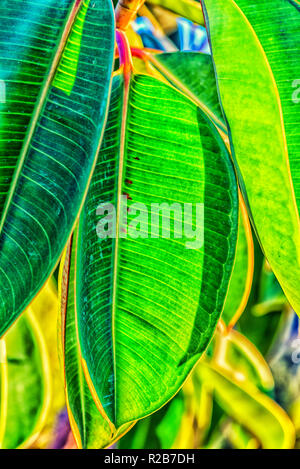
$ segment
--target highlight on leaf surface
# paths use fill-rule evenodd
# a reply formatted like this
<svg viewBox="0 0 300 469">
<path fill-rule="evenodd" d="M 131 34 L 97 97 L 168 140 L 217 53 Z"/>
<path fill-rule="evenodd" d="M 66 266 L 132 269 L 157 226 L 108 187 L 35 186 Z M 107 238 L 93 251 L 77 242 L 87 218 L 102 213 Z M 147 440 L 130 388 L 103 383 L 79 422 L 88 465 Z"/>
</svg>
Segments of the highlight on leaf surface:
<svg viewBox="0 0 300 469">
<path fill-rule="evenodd" d="M 7 0 L 0 2 L 0 30 L 1 40 L 4 45 L 0 61 L 0 75 L 7 85 L 6 100 L 0 104 L 0 336 L 4 333 L 39 291 L 53 270 L 68 239 L 85 196 L 102 136 L 110 87 L 114 48 L 114 24 L 111 0 L 60 0 L 59 9 L 55 0 L 37 1 Z"/>
<path fill-rule="evenodd" d="M 84 370 L 98 407 L 102 408 L 113 430 L 152 413 L 174 396 L 205 349 L 213 333 L 222 309 L 232 268 L 237 233 L 238 199 L 235 175 L 227 150 L 215 128 L 196 105 L 172 87 L 152 77 L 132 73 L 127 49 L 121 35 L 121 69 L 114 77 L 107 127 L 88 195 L 79 221 L 78 236 L 73 241 L 76 254 L 75 280 L 77 329 Z M 186 232 L 176 237 L 179 218 L 173 204 L 183 210 L 185 203 L 204 208 L 201 217 L 194 214 L 188 223 L 195 233 L 196 226 L 203 242 L 192 246 Z M 153 207 L 163 202 L 172 209 L 169 217 L 176 227 L 170 236 L 162 236 L 164 216 L 160 213 L 153 226 L 157 230 L 153 237 L 143 214 L 145 209 L 149 215 Z M 115 224 L 117 236 L 102 236 L 101 229 L 109 220 L 95 215 L 103 215 L 110 203 L 115 209 Z M 123 222 L 123 209 L 124 195 L 128 205 L 127 222 Z"/>
<path fill-rule="evenodd" d="M 299 171 L 299 131 L 300 115 L 294 95 L 293 84 L 300 71 L 299 54 L 300 50 L 299 7 L 298 3 L 287 0 L 275 0 L 271 1 L 245 0 L 201 0 L 209 33 L 221 104 L 228 123 L 233 155 L 237 164 L 241 184 L 257 234 L 265 254 L 291 305 L 300 314 L 299 280 L 300 276 Z"/>
</svg>

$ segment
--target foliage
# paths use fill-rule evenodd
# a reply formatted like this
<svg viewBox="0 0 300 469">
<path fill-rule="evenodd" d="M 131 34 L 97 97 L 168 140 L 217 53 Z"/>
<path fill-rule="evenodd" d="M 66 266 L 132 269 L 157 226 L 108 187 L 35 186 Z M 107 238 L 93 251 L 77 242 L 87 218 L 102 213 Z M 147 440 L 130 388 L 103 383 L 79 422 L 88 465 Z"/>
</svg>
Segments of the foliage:
<svg viewBox="0 0 300 469">
<path fill-rule="evenodd" d="M 0 59 L 0 391 L 0 448 L 103 448 L 113 446 L 121 449 L 178 448 L 290 449 L 299 447 L 300 421 L 299 320 L 300 309 L 299 138 L 300 6 L 295 0 L 61 0 L 59 8 L 54 0 L 1 0 L 0 15 L 2 51 Z"/>
</svg>

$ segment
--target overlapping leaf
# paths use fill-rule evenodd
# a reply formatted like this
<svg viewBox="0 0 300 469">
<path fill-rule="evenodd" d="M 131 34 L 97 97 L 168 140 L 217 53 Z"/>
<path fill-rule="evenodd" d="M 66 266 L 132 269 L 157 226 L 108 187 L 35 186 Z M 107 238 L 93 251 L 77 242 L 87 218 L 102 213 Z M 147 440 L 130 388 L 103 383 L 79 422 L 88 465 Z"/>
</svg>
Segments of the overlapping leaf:
<svg viewBox="0 0 300 469">
<path fill-rule="evenodd" d="M 274 0 L 270 1 L 254 0 L 203 0 L 206 22 L 209 32 L 221 101 L 229 125 L 233 152 L 240 170 L 240 181 L 247 195 L 252 217 L 264 251 L 272 269 L 280 282 L 291 304 L 299 315 L 300 309 L 299 280 L 300 276 L 299 183 L 299 130 L 300 116 L 296 85 L 300 70 L 299 54 L 300 50 L 300 8 L 298 3 L 291 0 Z"/>
<path fill-rule="evenodd" d="M 1 1 L 0 12 L 0 39 L 1 43 L 0 78 L 6 85 L 6 103 L 0 103 L 0 336 L 7 329 L 37 293 L 53 269 L 70 233 L 86 192 L 100 142 L 106 110 L 111 77 L 114 46 L 113 16 L 111 0 L 63 0 L 58 4 L 53 0 L 40 1 L 36 0 Z"/>
</svg>

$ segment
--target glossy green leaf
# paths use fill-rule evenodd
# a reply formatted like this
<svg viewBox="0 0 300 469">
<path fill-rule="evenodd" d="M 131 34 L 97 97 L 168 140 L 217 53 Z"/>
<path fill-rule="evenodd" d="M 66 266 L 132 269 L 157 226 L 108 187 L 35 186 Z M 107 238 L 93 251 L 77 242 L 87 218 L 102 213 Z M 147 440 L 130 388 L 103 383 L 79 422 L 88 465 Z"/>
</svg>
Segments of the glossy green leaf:
<svg viewBox="0 0 300 469">
<path fill-rule="evenodd" d="M 176 440 L 177 437 L 181 430 L 183 421 L 181 421 L 186 410 L 185 399 L 181 390 L 168 404 L 158 411 L 148 417 L 137 422 L 133 429 L 118 441 L 118 448 L 123 449 L 170 449 Z"/>
<path fill-rule="evenodd" d="M 299 288 L 300 268 L 300 241 L 299 218 L 300 188 L 299 181 L 299 129 L 300 119 L 299 104 L 296 98 L 296 80 L 300 73 L 300 8 L 298 3 L 286 0 L 202 0 L 207 25 L 209 32 L 221 102 L 229 126 L 233 152 L 239 168 L 241 184 L 246 192 L 253 220 L 265 254 L 289 301 L 295 310 L 300 314 L 300 292 Z"/>
<path fill-rule="evenodd" d="M 209 54 L 194 52 L 174 52 L 175 53 L 150 54 L 148 55 L 151 62 L 172 85 L 176 87 L 194 101 L 213 121 L 223 132 L 227 131 L 219 101 L 217 88 L 212 59 Z"/>
<path fill-rule="evenodd" d="M 176 393 L 208 344 L 221 312 L 232 267 L 236 240 L 238 204 L 235 176 L 227 151 L 219 135 L 211 123 L 195 105 L 175 89 L 149 76 L 135 75 L 124 77 L 119 73 L 114 79 L 109 117 L 103 143 L 87 200 L 80 218 L 77 252 L 76 283 L 76 302 L 80 347 L 85 366 L 99 400 L 112 424 L 118 428 L 123 424 L 144 417 L 162 406 Z M 150 226 L 139 226 L 132 206 L 126 223 L 123 223 L 122 195 L 131 203 L 142 203 L 150 218 L 151 204 L 169 203 L 171 224 L 175 217 L 171 204 L 204 204 L 204 224 L 202 216 L 198 218 L 198 236 L 205 240 L 203 245 L 195 243 L 192 250 L 185 230 L 180 238 L 175 238 L 173 227 L 168 237 L 161 237 L 162 213 L 152 224 L 152 229 L 160 228 L 151 238 Z M 106 237 L 100 238 L 98 229 L 106 225 L 106 219 L 96 214 L 104 208 L 105 203 L 117 208 L 117 238 Z M 195 229 L 196 218 L 194 214 L 191 225 Z M 130 233 L 124 237 L 124 230 Z"/>
<path fill-rule="evenodd" d="M 75 249 L 72 250 L 72 240 L 61 265 L 61 273 L 60 284 L 62 285 L 61 298 L 62 325 L 63 357 L 65 369 L 65 381 L 67 406 L 71 425 L 75 439 L 79 448 L 90 449 L 97 449 L 109 446 L 113 443 L 111 428 L 107 419 L 103 417 L 103 411 L 98 409 L 95 404 L 83 372 L 79 347 L 77 337 L 75 310 L 74 285 Z M 121 428 L 119 434 L 114 436 L 114 440 L 130 427 L 126 426 L 125 428 Z"/>
<path fill-rule="evenodd" d="M 44 423 L 49 407 L 50 400 L 49 361 L 47 350 L 41 330 L 33 315 L 28 310 L 17 322 L 6 335 L 3 341 L 5 345 L 5 355 L 1 356 L 0 371 L 1 398 L 0 403 L 0 448 L 15 449 L 19 447 L 28 447 L 37 437 Z"/>
<path fill-rule="evenodd" d="M 0 40 L 3 46 L 0 61 L 0 78 L 6 83 L 6 103 L 0 103 L 0 336 L 8 328 L 38 292 L 54 268 L 70 234 L 87 190 L 102 135 L 110 86 L 114 47 L 114 34 L 112 4 L 110 0 L 61 0 L 58 5 L 55 0 L 40 1 L 36 0 L 5 0 L 0 3 Z"/>
<path fill-rule="evenodd" d="M 214 430 L 211 436 L 205 445 L 205 449 L 247 449 L 247 450 L 259 448 L 259 443 L 257 439 L 248 431 L 242 426 L 228 418 L 224 415 Z"/>
<path fill-rule="evenodd" d="M 246 382 L 250 382 L 260 389 L 266 392 L 269 392 L 274 389 L 274 380 L 269 365 L 255 346 L 244 336 L 235 330 L 232 330 L 224 336 L 218 333 L 216 337 L 218 339 L 219 345 L 217 357 L 218 363 L 222 365 L 223 368 L 228 370 L 239 380 Z"/>
<path fill-rule="evenodd" d="M 228 415 L 232 417 L 259 439 L 263 449 L 289 449 L 293 448 L 295 437 L 294 427 L 287 414 L 273 401 L 267 396 L 259 391 L 251 383 L 235 382 L 231 374 L 221 369 L 214 365 L 209 365 L 202 363 L 197 370 L 202 380 L 206 382 L 214 392 L 217 400 Z"/>
</svg>

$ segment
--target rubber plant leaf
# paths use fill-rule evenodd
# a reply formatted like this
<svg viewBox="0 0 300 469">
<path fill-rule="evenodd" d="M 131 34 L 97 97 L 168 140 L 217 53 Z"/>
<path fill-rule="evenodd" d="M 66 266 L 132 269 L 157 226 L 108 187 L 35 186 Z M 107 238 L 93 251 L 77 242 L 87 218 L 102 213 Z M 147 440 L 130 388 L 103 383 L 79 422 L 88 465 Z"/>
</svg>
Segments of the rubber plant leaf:
<svg viewBox="0 0 300 469">
<path fill-rule="evenodd" d="M 86 449 L 98 449 L 110 446 L 128 430 L 133 425 L 126 425 L 121 428 L 118 434 L 112 437 L 111 427 L 104 413 L 102 408 L 98 409 L 95 404 L 83 372 L 79 347 L 77 338 L 74 287 L 74 273 L 76 254 L 72 238 L 65 252 L 61 263 L 59 285 L 61 285 L 60 296 L 60 302 L 62 317 L 61 326 L 62 350 L 62 354 L 65 371 L 65 384 L 67 408 L 72 431 L 78 447 Z M 77 231 L 73 237 L 77 237 Z"/>
<path fill-rule="evenodd" d="M 205 349 L 213 333 L 222 309 L 232 269 L 237 233 L 238 199 L 235 175 L 229 156 L 221 138 L 215 128 L 198 107 L 175 89 L 152 77 L 132 73 L 125 59 L 124 64 L 114 78 L 108 122 L 88 196 L 79 223 L 75 276 L 76 306 L 79 338 L 85 373 L 94 390 L 93 394 L 101 405 L 112 425 L 117 429 L 124 424 L 146 416 L 158 409 L 174 396 Z M 179 225 L 185 206 L 193 207 L 194 214 L 185 221 L 194 234 L 180 229 Z M 153 216 L 150 232 L 144 213 Z M 163 218 L 160 203 L 171 210 Z M 102 232 L 107 223 L 112 230 L 110 236 Z M 165 227 L 166 219 L 170 221 L 172 230 Z M 103 216 L 107 208 L 111 211 L 107 219 Z M 109 220 L 115 220 L 115 230 Z"/>
<path fill-rule="evenodd" d="M 203 0 L 202 4 L 209 33 L 220 98 L 230 133 L 233 154 L 239 169 L 240 183 L 247 197 L 252 218 L 264 252 L 290 303 L 297 313 L 300 314 L 300 292 L 299 288 L 300 268 L 300 245 L 299 214 L 300 200 L 299 155 L 300 136 L 298 131 L 300 118 L 297 84 L 300 73 L 299 55 L 300 51 L 300 4 L 291 0 Z"/>
<path fill-rule="evenodd" d="M 62 0 L 58 3 L 54 0 L 34 0 L 1 1 L 0 12 L 0 39 L 3 45 L 0 63 L 0 79 L 6 84 L 6 100 L 0 105 L 0 337 L 36 295 L 54 268 L 71 232 L 86 193 L 103 131 L 110 85 L 114 48 L 114 33 L 112 4 L 110 0 Z"/>
<path fill-rule="evenodd" d="M 0 448 L 6 449 L 27 448 L 35 442 L 46 421 L 50 405 L 51 388 L 50 373 L 50 360 L 45 340 L 41 329 L 32 312 L 28 310 L 13 326 L 2 340 L 3 344 L 0 365 Z"/>
</svg>

